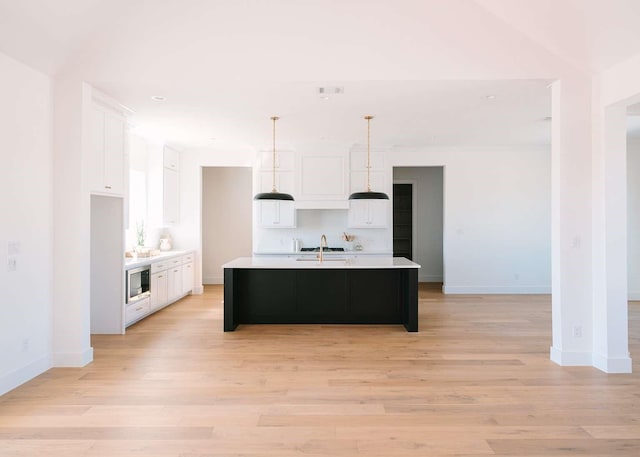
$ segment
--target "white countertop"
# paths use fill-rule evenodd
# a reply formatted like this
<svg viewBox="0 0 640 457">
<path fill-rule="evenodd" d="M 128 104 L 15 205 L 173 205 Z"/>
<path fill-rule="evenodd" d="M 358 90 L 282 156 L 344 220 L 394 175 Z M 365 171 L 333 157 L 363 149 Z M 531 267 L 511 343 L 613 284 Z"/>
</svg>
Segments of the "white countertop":
<svg viewBox="0 0 640 457">
<path fill-rule="evenodd" d="M 265 256 L 257 257 L 240 257 L 221 266 L 225 268 L 250 269 L 387 269 L 420 268 L 421 266 L 405 258 L 388 256 L 382 257 L 371 256 L 350 258 L 346 256 L 340 260 L 327 260 L 327 257 L 322 263 L 317 260 L 300 260 L 278 256 L 269 257 Z M 331 258 L 336 259 L 341 257 L 333 255 Z M 299 256 L 303 258 L 309 259 L 309 257 L 303 256 Z"/>
<path fill-rule="evenodd" d="M 390 251 L 384 251 L 364 250 L 360 251 L 354 250 L 348 251 L 325 251 L 324 256 L 351 256 L 358 255 L 356 256 L 365 255 L 391 256 L 394 254 Z M 305 251 L 291 252 L 293 251 L 283 252 L 274 251 L 272 252 L 254 252 L 253 255 L 256 256 L 294 256 L 317 255 L 318 251 Z"/>
<path fill-rule="evenodd" d="M 171 251 L 164 251 L 157 255 L 152 256 L 148 257 L 139 257 L 125 258 L 125 271 L 130 269 L 152 264 L 154 262 L 170 258 L 187 254 L 194 251 L 190 251 L 173 250 Z"/>
</svg>

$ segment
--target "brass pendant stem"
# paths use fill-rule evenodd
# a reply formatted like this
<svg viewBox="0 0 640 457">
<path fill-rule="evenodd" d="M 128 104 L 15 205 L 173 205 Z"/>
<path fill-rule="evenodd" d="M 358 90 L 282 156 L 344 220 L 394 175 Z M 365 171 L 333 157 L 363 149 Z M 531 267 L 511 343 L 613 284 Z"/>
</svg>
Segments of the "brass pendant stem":
<svg viewBox="0 0 640 457">
<path fill-rule="evenodd" d="M 276 116 L 274 116 L 270 118 L 273 122 L 273 146 L 272 169 L 272 192 L 275 193 L 277 192 L 275 184 L 275 180 L 276 158 L 276 150 L 275 141 L 276 121 L 280 118 Z"/>
<path fill-rule="evenodd" d="M 373 120 L 373 116 L 369 115 L 368 115 L 363 118 L 367 120 L 367 192 L 371 192 L 370 183 L 370 167 L 371 169 L 370 162 L 370 122 L 372 118 Z"/>
</svg>

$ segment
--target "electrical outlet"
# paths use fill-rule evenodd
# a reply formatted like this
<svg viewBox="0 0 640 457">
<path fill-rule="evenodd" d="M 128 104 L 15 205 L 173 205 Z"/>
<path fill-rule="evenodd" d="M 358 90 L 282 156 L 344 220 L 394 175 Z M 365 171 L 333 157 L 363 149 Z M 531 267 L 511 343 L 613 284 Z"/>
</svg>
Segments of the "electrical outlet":
<svg viewBox="0 0 640 457">
<path fill-rule="evenodd" d="M 577 325 L 573 327 L 573 337 L 578 338 L 582 338 L 582 326 L 578 325 Z"/>
<path fill-rule="evenodd" d="M 7 271 L 9 272 L 13 272 L 17 270 L 17 258 L 14 256 L 9 256 L 7 262 Z"/>
<path fill-rule="evenodd" d="M 29 338 L 25 338 L 22 343 L 22 350 L 23 352 L 27 352 L 29 350 L 29 346 L 30 342 Z"/>
<path fill-rule="evenodd" d="M 18 241 L 9 241 L 7 244 L 7 253 L 9 256 L 13 256 L 19 254 L 20 252 L 20 242 Z"/>
</svg>

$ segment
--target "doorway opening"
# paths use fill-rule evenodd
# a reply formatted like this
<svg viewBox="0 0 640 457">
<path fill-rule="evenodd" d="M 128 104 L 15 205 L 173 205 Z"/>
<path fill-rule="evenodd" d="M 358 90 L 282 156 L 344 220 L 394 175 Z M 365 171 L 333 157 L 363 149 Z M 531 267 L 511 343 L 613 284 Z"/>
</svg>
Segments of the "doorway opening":
<svg viewBox="0 0 640 457">
<path fill-rule="evenodd" d="M 422 283 L 437 283 L 442 284 L 444 280 L 444 229 L 444 166 L 417 166 L 415 167 L 393 167 L 393 244 L 394 256 L 406 257 L 421 265 L 418 281 Z"/>
<path fill-rule="evenodd" d="M 250 257 L 252 253 L 252 169 L 248 167 L 202 167 L 202 284 L 223 284 L 223 264 L 238 257 Z"/>
</svg>

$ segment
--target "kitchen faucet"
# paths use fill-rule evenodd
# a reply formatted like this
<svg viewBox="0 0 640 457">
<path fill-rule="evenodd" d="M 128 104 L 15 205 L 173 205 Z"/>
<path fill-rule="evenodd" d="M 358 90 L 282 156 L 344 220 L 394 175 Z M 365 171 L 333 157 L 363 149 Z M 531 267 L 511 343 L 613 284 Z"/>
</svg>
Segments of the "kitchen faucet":
<svg viewBox="0 0 640 457">
<path fill-rule="evenodd" d="M 327 240 L 325 235 L 323 233 L 320 240 L 319 257 L 319 261 L 322 262 L 323 262 L 323 241 L 324 243 L 324 247 L 327 247 Z"/>
</svg>

